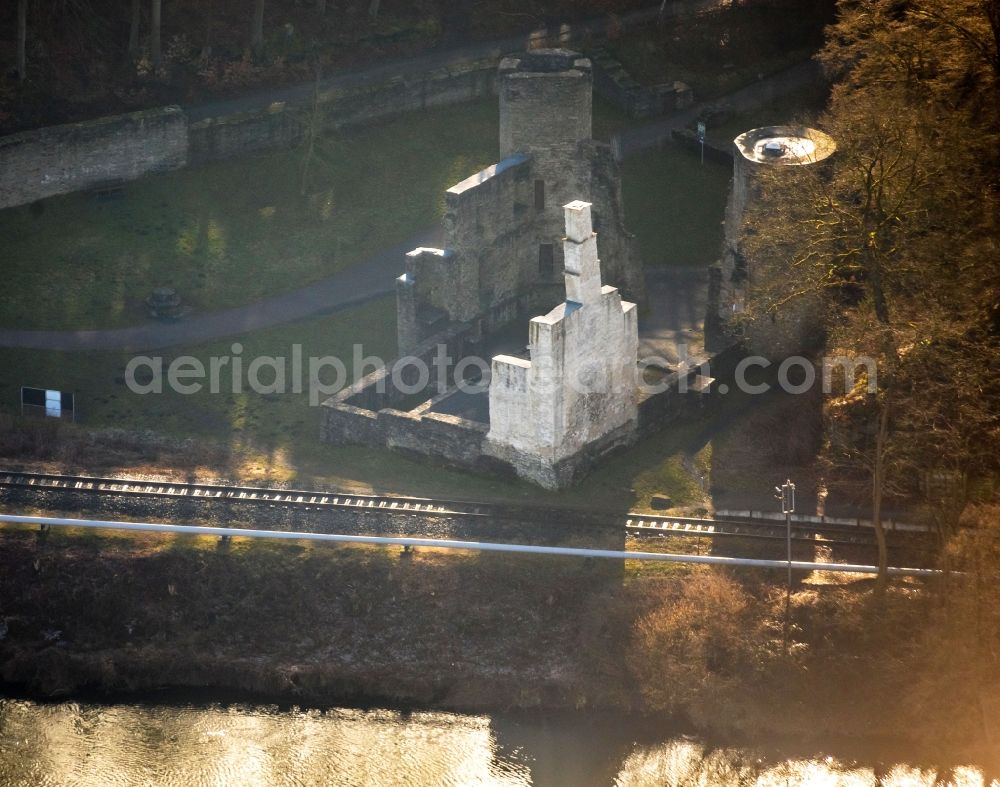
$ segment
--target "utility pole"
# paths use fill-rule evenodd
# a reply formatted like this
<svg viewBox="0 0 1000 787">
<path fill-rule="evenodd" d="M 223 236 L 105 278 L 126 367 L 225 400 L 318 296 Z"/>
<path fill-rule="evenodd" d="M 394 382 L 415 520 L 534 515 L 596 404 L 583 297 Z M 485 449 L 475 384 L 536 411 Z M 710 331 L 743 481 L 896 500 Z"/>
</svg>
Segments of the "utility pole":
<svg viewBox="0 0 1000 787">
<path fill-rule="evenodd" d="M 786 525 L 786 540 L 787 574 L 784 635 L 786 650 L 788 644 L 790 605 L 790 597 L 792 585 L 792 558 L 791 535 L 791 515 L 794 511 L 795 505 L 795 484 L 788 479 L 781 487 L 775 486 L 775 497 L 781 501 L 782 511 L 785 515 Z"/>
</svg>

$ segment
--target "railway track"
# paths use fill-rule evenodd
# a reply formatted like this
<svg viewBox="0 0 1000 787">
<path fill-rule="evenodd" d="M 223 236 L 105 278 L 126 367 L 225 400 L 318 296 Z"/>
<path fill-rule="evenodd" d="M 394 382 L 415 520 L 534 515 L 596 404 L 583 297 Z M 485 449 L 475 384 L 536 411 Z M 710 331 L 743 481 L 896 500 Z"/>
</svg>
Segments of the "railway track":
<svg viewBox="0 0 1000 787">
<path fill-rule="evenodd" d="M 383 509 L 388 512 L 461 516 L 482 516 L 481 504 L 410 497 L 400 497 L 327 492 L 292 489 L 177 482 L 168 481 L 0 471 L 0 487 L 30 489 L 36 491 L 49 491 L 179 499 L 184 498 L 208 502 L 234 502 L 291 507 L 358 510 Z"/>
<path fill-rule="evenodd" d="M 620 522 L 630 535 L 640 538 L 682 536 L 715 539 L 729 537 L 771 540 L 786 539 L 784 522 L 741 519 L 711 519 L 632 513 L 585 511 L 563 508 L 398 496 L 368 495 L 326 491 L 55 474 L 0 470 L 0 487 L 40 493 L 55 492 L 213 502 L 226 502 L 300 508 L 308 510 L 330 510 L 425 516 L 497 519 L 532 519 L 544 521 L 606 523 L 610 520 Z M 873 533 L 868 527 L 792 522 L 792 540 L 863 546 L 874 545 Z"/>
</svg>

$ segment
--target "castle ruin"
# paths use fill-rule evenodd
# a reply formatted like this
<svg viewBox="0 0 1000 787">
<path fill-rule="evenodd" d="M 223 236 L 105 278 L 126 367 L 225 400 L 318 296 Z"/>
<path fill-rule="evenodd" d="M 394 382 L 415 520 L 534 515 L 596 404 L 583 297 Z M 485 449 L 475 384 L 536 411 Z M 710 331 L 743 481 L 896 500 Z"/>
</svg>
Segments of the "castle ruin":
<svg viewBox="0 0 1000 787">
<path fill-rule="evenodd" d="M 752 261 L 748 261 L 743 246 L 744 229 L 743 222 L 748 210 L 760 199 L 760 177 L 765 171 L 781 172 L 784 179 L 789 181 L 826 161 L 836 151 L 836 143 L 829 135 L 816 129 L 800 126 L 779 125 L 756 128 L 737 136 L 733 142 L 733 178 L 724 221 L 724 245 L 721 262 L 710 269 L 708 306 L 705 321 L 706 349 L 720 350 L 736 341 L 735 318 L 744 311 L 751 277 Z M 812 297 L 800 297 L 795 303 L 786 305 L 781 314 L 773 313 L 768 321 L 759 321 L 741 337 L 746 349 L 752 353 L 777 361 L 808 348 L 820 320 L 818 299 Z"/>
<path fill-rule="evenodd" d="M 637 426 L 637 396 L 636 365 L 638 330 L 636 304 L 624 301 L 615 287 L 602 285 L 600 264 L 589 202 L 575 201 L 565 205 L 564 261 L 565 301 L 546 314 L 530 321 L 529 360 L 500 354 L 493 358 L 489 392 L 490 426 L 484 451 L 516 468 L 519 475 L 547 487 L 561 487 L 566 481 L 561 467 L 585 450 L 593 456 L 634 440 Z"/>
<path fill-rule="evenodd" d="M 404 272 L 396 281 L 399 358 L 387 367 L 378 368 L 322 403 L 321 439 L 332 444 L 352 443 L 388 448 L 474 470 L 518 476 L 551 489 L 578 482 L 608 452 L 635 442 L 644 431 L 656 429 L 704 401 L 712 378 L 702 378 L 695 367 L 662 371 L 661 391 L 651 394 L 639 391 L 637 302 L 644 298 L 643 274 L 632 235 L 625 229 L 619 168 L 609 146 L 592 139 L 592 77 L 590 60 L 567 50 L 537 50 L 501 61 L 498 76 L 501 160 L 446 190 L 443 248 L 417 248 L 405 255 Z M 465 362 L 492 357 L 488 389 Z M 436 367 L 437 386 L 430 384 L 425 371 Z M 603 275 L 622 289 L 602 284 Z"/>
<path fill-rule="evenodd" d="M 590 60 L 568 50 L 537 50 L 501 60 L 498 72 L 500 161 L 449 188 L 445 194 L 444 249 L 418 248 L 406 255 L 404 272 L 397 282 L 398 346 L 402 355 L 456 322 L 473 324 L 477 333 L 486 336 L 518 317 L 555 306 L 562 298 L 563 251 L 553 240 L 562 234 L 562 205 L 579 198 L 593 204 L 593 223 L 607 276 L 632 300 L 641 300 L 643 293 L 642 269 L 632 235 L 625 229 L 619 168 L 608 145 L 592 140 L 593 75 Z"/>
</svg>

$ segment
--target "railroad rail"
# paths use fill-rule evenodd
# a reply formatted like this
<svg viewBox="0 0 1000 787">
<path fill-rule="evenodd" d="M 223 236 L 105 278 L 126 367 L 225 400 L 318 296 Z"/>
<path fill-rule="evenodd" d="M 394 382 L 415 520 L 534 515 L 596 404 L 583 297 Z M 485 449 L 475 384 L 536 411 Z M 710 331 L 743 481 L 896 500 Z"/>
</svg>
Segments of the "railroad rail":
<svg viewBox="0 0 1000 787">
<path fill-rule="evenodd" d="M 153 480 L 4 471 L 0 471 L 0 487 L 28 488 L 37 491 L 55 491 L 166 498 L 186 498 L 209 502 L 223 501 L 256 504 L 279 504 L 286 507 L 320 508 L 357 510 L 364 509 L 382 509 L 404 513 L 461 516 L 483 516 L 482 504 L 411 497 L 401 497 L 292 489 Z"/>
<path fill-rule="evenodd" d="M 618 522 L 632 535 L 639 538 L 682 536 L 714 539 L 732 537 L 771 540 L 786 539 L 786 523 L 768 519 L 735 517 L 714 519 L 605 511 L 399 496 L 373 495 L 328 491 L 139 479 L 39 473 L 23 471 L 0 471 L 0 488 L 13 488 L 41 492 L 60 492 L 162 499 L 187 499 L 202 502 L 228 502 L 322 510 L 332 510 L 420 516 L 504 519 L 536 519 L 559 522 Z M 872 528 L 859 524 L 819 524 L 814 522 L 792 521 L 792 540 L 837 545 L 870 546 L 874 544 Z"/>
</svg>

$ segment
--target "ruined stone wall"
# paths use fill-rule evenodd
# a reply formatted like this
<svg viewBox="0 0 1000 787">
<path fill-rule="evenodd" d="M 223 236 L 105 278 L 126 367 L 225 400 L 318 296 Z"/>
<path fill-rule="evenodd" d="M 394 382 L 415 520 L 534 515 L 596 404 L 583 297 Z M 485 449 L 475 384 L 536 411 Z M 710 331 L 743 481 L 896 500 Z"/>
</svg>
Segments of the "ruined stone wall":
<svg viewBox="0 0 1000 787">
<path fill-rule="evenodd" d="M 448 464 L 471 469 L 491 466 L 492 460 L 483 458 L 482 445 L 488 429 L 486 425 L 446 414 L 409 412 L 388 408 L 376 412 L 346 405 L 324 406 L 320 439 L 330 444 L 358 444 L 370 447 L 392 449 L 414 455 L 434 458 Z"/>
<path fill-rule="evenodd" d="M 0 138 L 0 208 L 15 206 L 51 196 L 134 179 L 148 173 L 168 171 L 185 166 L 188 152 L 187 119 L 179 107 L 171 106 L 18 133 Z"/>
<path fill-rule="evenodd" d="M 606 449 L 632 438 L 637 420 L 636 402 L 637 313 L 634 304 L 623 302 L 615 287 L 603 286 L 589 203 L 578 201 L 565 205 L 565 238 L 564 243 L 566 300 L 544 316 L 532 319 L 529 330 L 530 361 L 503 355 L 493 358 L 490 392 L 490 429 L 486 451 L 514 465 L 519 475 L 545 486 L 559 486 L 555 465 L 583 453 L 589 446 L 603 445 Z"/>
<path fill-rule="evenodd" d="M 448 67 L 425 72 L 399 73 L 377 82 L 346 86 L 319 92 L 322 130 L 330 130 L 360 125 L 412 111 L 468 101 L 495 93 L 496 59 L 489 58 L 456 63 Z M 203 117 L 198 109 L 192 110 L 200 116 L 191 125 L 191 164 L 240 156 L 266 149 L 291 146 L 301 142 L 307 130 L 311 114 L 311 99 L 303 99 L 295 104 L 276 104 L 249 112 Z"/>
<path fill-rule="evenodd" d="M 443 414 L 410 412 L 406 404 L 431 398 L 436 392 L 439 371 L 434 358 L 441 355 L 451 360 L 440 370 L 449 386 L 453 381 L 455 363 L 470 353 L 480 351 L 472 335 L 474 327 L 467 324 L 455 324 L 416 347 L 408 357 L 398 359 L 388 366 L 374 370 L 322 403 L 321 440 L 334 444 L 359 444 L 373 447 L 394 448 L 441 458 L 449 462 L 473 465 L 480 453 L 480 445 L 486 432 L 486 425 Z M 419 383 L 419 371 L 413 358 L 429 369 L 430 376 L 425 387 L 418 391 L 411 390 Z"/>
<path fill-rule="evenodd" d="M 625 111 L 633 118 L 648 118 L 668 112 L 685 108 L 693 103 L 693 94 L 691 88 L 683 82 L 675 81 L 649 86 L 640 84 L 631 77 L 620 62 L 604 47 L 593 52 L 594 82 L 596 92 Z"/>
<path fill-rule="evenodd" d="M 469 322 L 485 316 L 492 326 L 507 306 L 516 317 L 518 296 L 531 287 L 535 280 L 525 276 L 532 269 L 523 261 L 535 259 L 534 234 L 524 230 L 530 220 L 532 180 L 530 159 L 515 155 L 485 169 L 448 189 L 445 196 L 444 249 L 416 249 L 406 254 L 404 274 L 397 280 L 398 345 L 400 353 L 407 353 L 450 322 Z"/>
<path fill-rule="evenodd" d="M 321 128 L 326 131 L 354 126 L 416 110 L 459 103 L 495 93 L 495 58 L 457 63 L 447 68 L 424 72 L 396 74 L 380 81 L 321 91 L 318 97 L 321 114 Z M 191 111 L 198 117 L 191 124 L 191 164 L 245 155 L 263 150 L 299 144 L 305 136 L 311 116 L 311 99 L 303 99 L 296 103 L 279 103 L 251 111 L 203 117 L 200 107 Z"/>
<path fill-rule="evenodd" d="M 265 150 L 299 144 L 305 138 L 307 118 L 301 108 L 280 103 L 260 110 L 204 118 L 192 122 L 189 127 L 189 164 L 196 164 L 256 153 Z"/>
<path fill-rule="evenodd" d="M 608 146 L 592 139 L 593 72 L 590 60 L 568 50 L 559 49 L 531 52 L 504 59 L 499 66 L 498 90 L 500 105 L 500 147 L 503 155 L 517 152 L 530 155 L 532 164 L 531 179 L 541 186 L 545 207 L 534 210 L 531 230 L 536 247 L 561 236 L 564 218 L 561 206 L 576 199 L 593 203 L 600 254 L 605 266 L 605 276 L 616 284 L 628 298 L 642 302 L 644 293 L 641 265 L 633 237 L 625 227 L 620 169 Z M 558 275 L 563 266 L 562 247 L 554 244 L 554 268 Z"/>
<path fill-rule="evenodd" d="M 620 166 L 613 156 L 610 146 L 591 141 L 582 145 L 585 158 L 591 165 L 589 200 L 596 206 L 592 209 L 602 272 L 605 280 L 614 282 L 625 299 L 641 304 L 645 302 L 645 285 L 637 239 L 626 227 Z"/>
<path fill-rule="evenodd" d="M 505 468 L 522 478 L 549 489 L 563 489 L 577 483 L 596 468 L 602 460 L 606 460 L 609 455 L 633 445 L 638 437 L 635 423 L 631 423 L 618 428 L 583 446 L 575 453 L 553 462 L 529 451 L 521 450 L 509 445 L 498 445 L 487 440 L 484 444 L 484 462 L 489 460 L 496 466 Z"/>
<path fill-rule="evenodd" d="M 78 191 L 107 183 L 133 180 L 143 175 L 300 144 L 306 133 L 311 113 L 311 97 L 292 103 L 277 103 L 250 111 L 210 114 L 211 107 L 194 107 L 186 110 L 171 106 L 23 132 L 0 138 L 0 209 L 28 203 L 53 195 Z M 397 74 L 378 81 L 340 87 L 319 93 L 323 130 L 354 126 L 420 109 L 459 103 L 496 93 L 496 57 L 454 63 L 433 71 Z"/>
<path fill-rule="evenodd" d="M 592 76 L 589 60 L 569 50 L 538 50 L 502 60 L 498 75 L 501 162 L 469 177 L 447 190 L 443 250 L 417 250 L 407 256 L 406 272 L 397 283 L 399 350 L 405 353 L 442 327 L 442 321 L 478 321 L 481 330 L 488 333 L 523 313 L 526 306 L 547 311 L 561 301 L 560 280 L 565 261 L 560 239 L 563 227 L 562 205 L 579 198 L 594 203 L 600 253 L 606 261 L 607 275 L 619 284 L 627 297 L 643 301 L 644 283 L 636 242 L 625 226 L 620 169 L 608 146 L 591 140 Z"/>
<path fill-rule="evenodd" d="M 435 457 L 447 463 L 472 468 L 477 467 L 482 456 L 482 444 L 488 430 L 487 425 L 446 414 L 432 413 L 417 414 L 392 410 L 385 410 L 379 413 L 379 420 L 385 447 L 416 455 Z"/>
<path fill-rule="evenodd" d="M 539 260 L 542 244 L 550 244 L 552 257 L 552 280 L 559 281 L 563 265 L 561 244 L 551 242 L 561 236 L 563 223 L 562 206 L 576 198 L 592 201 L 590 151 L 580 147 L 592 137 L 592 109 L 593 81 L 590 61 L 574 52 L 562 49 L 530 51 L 502 60 L 498 69 L 499 133 L 501 156 L 518 154 L 531 157 L 531 208 L 524 217 L 523 234 L 528 245 L 528 252 L 520 262 L 520 276 L 526 285 L 541 278 Z M 545 306 L 550 308 L 559 302 L 558 298 Z"/>
<path fill-rule="evenodd" d="M 455 274 L 457 281 L 470 283 L 469 292 L 449 296 L 448 312 L 452 319 L 467 320 L 516 295 L 528 282 L 524 280 L 524 265 L 518 262 L 533 256 L 532 239 L 524 230 L 531 219 L 532 203 L 532 164 L 524 155 L 513 155 L 449 188 L 445 196 L 445 213 L 443 221 L 446 248 L 454 252 L 458 263 Z"/>
</svg>

